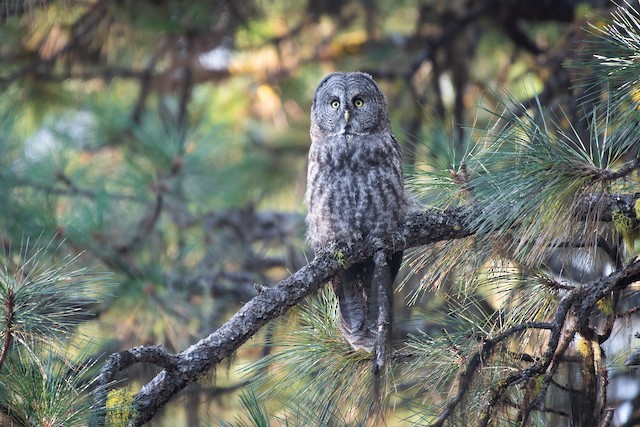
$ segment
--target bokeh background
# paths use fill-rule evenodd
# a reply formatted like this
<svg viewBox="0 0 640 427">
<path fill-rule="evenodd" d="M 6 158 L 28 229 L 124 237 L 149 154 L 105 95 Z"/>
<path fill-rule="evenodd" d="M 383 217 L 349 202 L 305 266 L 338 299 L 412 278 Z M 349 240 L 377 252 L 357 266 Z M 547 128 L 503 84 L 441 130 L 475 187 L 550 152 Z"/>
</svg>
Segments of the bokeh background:
<svg viewBox="0 0 640 427">
<path fill-rule="evenodd" d="M 77 334 L 93 337 L 93 355 L 102 355 L 143 344 L 159 344 L 178 352 L 214 330 L 257 292 L 253 283 L 272 284 L 300 268 L 313 256 L 304 242 L 304 196 L 310 105 L 316 84 L 329 72 L 361 70 L 372 74 L 387 96 L 394 133 L 402 146 L 408 177 L 422 171 L 447 172 L 481 130 L 489 129 L 506 100 L 528 106 L 538 103 L 563 113 L 582 132 L 579 106 L 581 71 L 566 65 L 584 57 L 584 42 L 594 38 L 589 25 L 599 26 L 614 5 L 608 1 L 426 0 L 271 1 L 75 0 L 0 1 L 0 232 L 5 250 L 49 241 L 57 255 L 78 255 L 77 264 L 110 273 L 110 285 L 79 323 Z M 273 334 L 291 327 L 289 319 L 271 323 L 224 367 L 181 393 L 151 425 L 217 425 L 217 418 L 232 419 L 239 410 L 238 394 L 252 379 L 245 366 L 273 350 L 261 343 Z M 412 288 L 407 285 L 396 297 L 396 318 L 413 328 L 429 329 L 430 298 L 408 308 L 403 298 Z M 157 372 L 143 367 L 125 373 L 133 390 Z"/>
</svg>

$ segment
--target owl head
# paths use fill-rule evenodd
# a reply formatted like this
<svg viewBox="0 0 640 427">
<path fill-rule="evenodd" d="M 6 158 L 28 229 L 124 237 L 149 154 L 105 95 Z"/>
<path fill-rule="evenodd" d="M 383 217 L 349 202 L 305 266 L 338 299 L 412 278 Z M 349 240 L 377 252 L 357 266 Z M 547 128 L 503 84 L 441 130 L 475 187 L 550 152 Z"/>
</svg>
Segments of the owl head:
<svg viewBox="0 0 640 427">
<path fill-rule="evenodd" d="M 338 72 L 326 76 L 320 83 L 315 93 L 311 111 L 311 134 L 312 138 L 323 135 L 338 135 L 351 134 L 362 135 L 389 130 L 389 122 L 388 118 L 386 100 L 373 78 L 368 74 L 360 72 Z"/>
</svg>

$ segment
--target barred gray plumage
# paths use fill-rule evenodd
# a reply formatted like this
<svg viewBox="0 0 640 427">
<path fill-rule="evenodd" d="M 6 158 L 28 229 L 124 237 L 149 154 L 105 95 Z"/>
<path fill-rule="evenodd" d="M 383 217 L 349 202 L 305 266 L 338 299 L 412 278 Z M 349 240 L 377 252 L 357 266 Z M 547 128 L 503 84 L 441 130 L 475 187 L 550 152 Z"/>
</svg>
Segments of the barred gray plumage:
<svg viewBox="0 0 640 427">
<path fill-rule="evenodd" d="M 371 76 L 364 73 L 333 73 L 321 81 L 316 91 L 311 112 L 311 140 L 305 200 L 309 210 L 307 218 L 307 239 L 316 252 L 336 242 L 351 244 L 364 239 L 385 238 L 403 220 L 409 205 L 404 188 L 401 153 L 399 145 L 391 133 L 385 97 Z M 341 331 L 354 349 L 372 351 L 376 337 L 376 322 L 377 314 L 376 287 L 373 283 L 374 261 L 367 261 L 352 266 L 332 281 L 340 303 Z M 402 253 L 397 253 L 387 261 L 394 279 L 401 263 Z M 391 289 L 386 295 L 392 295 Z"/>
</svg>

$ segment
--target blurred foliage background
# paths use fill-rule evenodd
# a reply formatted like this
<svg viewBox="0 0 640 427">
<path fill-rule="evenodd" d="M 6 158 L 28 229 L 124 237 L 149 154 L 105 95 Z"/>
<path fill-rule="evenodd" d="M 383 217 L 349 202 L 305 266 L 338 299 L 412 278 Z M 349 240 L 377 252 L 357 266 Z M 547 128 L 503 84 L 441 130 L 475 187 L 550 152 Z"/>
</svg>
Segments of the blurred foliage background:
<svg viewBox="0 0 640 427">
<path fill-rule="evenodd" d="M 0 1 L 0 233 L 6 255 L 48 241 L 52 261 L 76 256 L 75 264 L 110 273 L 108 289 L 94 302 L 78 301 L 78 307 L 90 308 L 92 314 L 76 320 L 75 333 L 92 338 L 91 353 L 94 358 L 137 345 L 160 344 L 178 352 L 215 329 L 256 293 L 254 283 L 270 285 L 303 266 L 312 255 L 304 243 L 304 195 L 310 106 L 314 89 L 323 76 L 338 69 L 371 72 L 388 98 L 394 132 L 403 148 L 409 182 L 428 205 L 443 202 L 431 193 L 421 193 L 420 171 L 454 176 L 479 130 L 488 129 L 504 107 L 541 105 L 562 115 L 586 141 L 590 130 L 578 100 L 583 99 L 585 71 L 566 65 L 585 59 L 584 44 L 595 37 L 584 28 L 600 26 L 614 5 L 608 1 L 548 0 L 403 0 L 295 1 L 59 0 Z M 233 419 L 241 405 L 238 394 L 252 379 L 245 366 L 274 350 L 262 344 L 294 327 L 296 313 L 269 326 L 230 361 L 227 368 L 192 386 L 170 404 L 151 425 L 215 425 L 218 419 Z M 402 334 L 442 327 L 442 315 L 430 313 L 442 300 L 426 297 L 409 307 L 404 299 L 415 288 L 408 284 L 396 296 L 396 314 Z M 156 373 L 142 367 L 122 379 L 134 389 Z M 409 408 L 400 404 L 390 425 L 407 423 Z M 285 388 L 274 412 L 287 397 Z"/>
</svg>

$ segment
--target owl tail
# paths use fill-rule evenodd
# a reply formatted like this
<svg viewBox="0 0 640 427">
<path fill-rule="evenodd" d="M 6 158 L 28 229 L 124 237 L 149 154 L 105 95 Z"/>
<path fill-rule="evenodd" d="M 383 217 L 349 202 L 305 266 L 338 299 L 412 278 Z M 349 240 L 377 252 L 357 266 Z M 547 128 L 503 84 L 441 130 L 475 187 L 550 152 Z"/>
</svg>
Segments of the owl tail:
<svg viewBox="0 0 640 427">
<path fill-rule="evenodd" d="M 355 350 L 364 350 L 368 352 L 373 352 L 375 347 L 377 338 L 378 310 L 380 303 L 378 293 L 378 287 L 374 280 L 375 265 L 372 259 L 351 266 L 336 277 L 332 283 L 339 302 L 340 321 L 339 326 L 342 333 L 345 338 Z M 391 279 L 385 297 L 390 300 L 384 302 L 388 307 L 392 307 L 392 299 L 393 293 L 392 284 L 398 272 L 402 258 L 402 253 L 398 252 L 389 259 L 385 267 L 389 269 Z"/>
<path fill-rule="evenodd" d="M 335 292 L 339 301 L 340 329 L 345 338 L 355 350 L 364 350 L 372 353 L 375 343 L 375 305 L 370 303 L 373 299 L 372 290 L 374 264 L 372 260 L 367 261 L 353 265 L 338 275 L 333 282 Z"/>
</svg>

